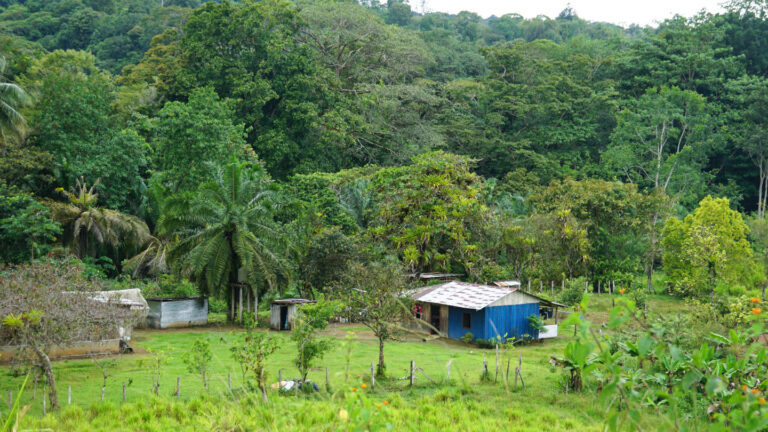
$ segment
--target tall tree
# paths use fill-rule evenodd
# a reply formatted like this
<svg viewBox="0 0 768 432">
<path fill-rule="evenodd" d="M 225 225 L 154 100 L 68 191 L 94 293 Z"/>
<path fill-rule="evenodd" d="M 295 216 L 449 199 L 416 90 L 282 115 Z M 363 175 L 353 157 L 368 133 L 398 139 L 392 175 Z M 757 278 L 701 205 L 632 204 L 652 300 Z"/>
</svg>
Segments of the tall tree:
<svg viewBox="0 0 768 432">
<path fill-rule="evenodd" d="M 155 126 L 156 135 L 155 166 L 159 172 L 159 181 L 164 184 L 173 192 L 192 190 L 211 175 L 209 168 L 214 165 L 205 163 L 223 164 L 234 155 L 243 158 L 248 152 L 244 139 L 244 129 L 242 124 L 233 124 L 234 113 L 230 102 L 220 100 L 212 88 L 202 88 L 193 90 L 187 103 L 175 102 L 168 102 L 159 113 Z"/>
<path fill-rule="evenodd" d="M 95 64 L 95 58 L 90 54 L 78 51 L 56 51 L 45 56 L 33 64 L 22 80 L 37 97 L 37 103 L 31 117 L 31 123 L 35 131 L 31 139 L 36 145 L 53 155 L 60 186 L 67 188 L 75 187 L 75 180 L 83 177 L 89 184 L 95 184 L 97 179 L 101 179 L 98 188 L 102 203 L 111 208 L 122 209 L 127 207 L 130 195 L 141 182 L 141 177 L 146 167 L 146 144 L 134 129 L 121 129 L 113 117 L 114 86 L 110 75 L 100 70 Z"/>
<path fill-rule="evenodd" d="M 169 256 L 172 266 L 183 275 L 197 283 L 202 293 L 226 297 L 230 292 L 231 284 L 239 282 L 238 274 L 241 268 L 256 300 L 259 293 L 258 287 L 273 288 L 279 279 L 286 276 L 288 267 L 282 255 L 284 248 L 284 236 L 274 218 L 274 213 L 280 204 L 275 186 L 261 166 L 232 161 L 228 164 L 214 169 L 212 180 L 202 184 L 192 196 L 182 195 L 168 199 L 159 222 L 160 230 L 179 239 L 170 250 Z M 235 302 L 232 295 L 230 303 Z"/>
<path fill-rule="evenodd" d="M 728 92 L 727 97 L 733 110 L 729 110 L 730 134 L 737 147 L 747 155 L 757 169 L 758 188 L 757 203 L 757 218 L 764 218 L 768 204 L 768 79 L 755 76 L 745 76 L 739 79 L 728 82 L 727 86 Z"/>
<path fill-rule="evenodd" d="M 468 158 L 441 152 L 433 152 L 414 157 L 413 164 L 400 167 L 384 169 L 377 173 L 373 180 L 374 198 L 379 204 L 367 231 L 372 239 L 384 242 L 397 250 L 404 263 L 415 273 L 437 270 L 464 271 L 471 277 L 477 277 L 478 245 L 473 242 L 471 226 L 479 224 L 483 217 L 483 208 L 478 196 L 479 177 L 471 171 L 473 161 Z"/>
<path fill-rule="evenodd" d="M 24 106 L 29 104 L 30 99 L 26 92 L 18 85 L 10 82 L 6 82 L 5 76 L 7 65 L 5 57 L 0 57 L 0 99 L 0 141 L 2 141 L 2 149 L 0 149 L 0 157 L 6 157 L 8 150 L 8 141 L 15 137 L 20 138 L 26 132 L 27 124 L 25 119 L 19 111 Z"/>
<path fill-rule="evenodd" d="M 57 189 L 68 199 L 67 203 L 55 202 L 49 202 L 54 219 L 60 223 L 65 229 L 65 241 L 69 241 L 74 252 L 81 258 L 88 256 L 97 256 L 104 252 L 100 247 L 109 245 L 115 253 L 121 248 L 136 251 L 146 243 L 150 236 L 148 227 L 142 220 L 134 216 L 125 214 L 118 211 L 98 206 L 98 195 L 95 191 L 96 183 L 89 188 L 83 179 L 76 180 L 76 187 L 70 191 L 66 191 L 62 188 Z"/>
</svg>

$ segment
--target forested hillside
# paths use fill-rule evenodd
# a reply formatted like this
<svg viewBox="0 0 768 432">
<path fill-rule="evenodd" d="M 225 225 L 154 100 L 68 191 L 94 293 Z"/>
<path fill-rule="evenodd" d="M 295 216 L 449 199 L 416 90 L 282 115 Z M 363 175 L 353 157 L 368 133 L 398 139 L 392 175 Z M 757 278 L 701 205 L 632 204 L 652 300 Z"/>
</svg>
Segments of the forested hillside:
<svg viewBox="0 0 768 432">
<path fill-rule="evenodd" d="M 211 313 L 247 327 L 227 346 L 223 337 L 211 335 L 218 357 L 230 352 L 242 370 L 243 387 L 233 392 L 230 373 L 226 397 L 242 398 L 244 405 L 226 405 L 261 422 L 282 411 L 252 411 L 257 399 L 267 402 L 266 358 L 280 347 L 282 363 L 268 365 L 279 373 L 292 361 L 305 379 L 336 340 L 318 336 L 332 318 L 356 321 L 370 329 L 370 340 L 361 344 L 379 359 L 376 375 L 385 376 L 384 346 L 404 335 L 403 326 L 423 317 L 406 296 L 426 272 L 449 272 L 470 283 L 518 279 L 540 312 L 520 317 L 531 330 L 518 340 L 502 335 L 451 342 L 496 347 L 496 377 L 492 381 L 485 358 L 480 384 L 496 386 L 496 406 L 484 412 L 486 394 L 460 371 L 461 388 L 428 396 L 411 392 L 417 370 L 411 361 L 408 402 L 392 402 L 402 410 L 399 425 L 422 414 L 423 405 L 451 411 L 432 411 L 432 425 L 452 420 L 455 412 L 469 413 L 460 422 L 478 428 L 537 417 L 539 411 L 511 412 L 504 404 L 535 399 L 555 424 L 558 404 L 596 430 L 647 430 L 646 422 L 663 430 L 700 430 L 697 425 L 756 431 L 768 429 L 768 369 L 763 308 L 768 280 L 768 2 L 755 0 L 732 0 L 722 13 L 673 18 L 646 28 L 587 22 L 569 7 L 556 17 L 480 17 L 472 13 L 415 13 L 406 2 L 307 0 L 0 0 L 0 299 L 0 346 L 14 343 L 32 359 L 28 371 L 44 371 L 52 409 L 57 409 L 56 375 L 46 350 L 89 332 L 61 303 L 75 291 L 140 288 L 146 297 L 208 297 Z M 362 429 L 381 424 L 370 411 L 335 405 L 363 394 L 366 384 L 330 395 L 317 420 L 329 430 L 351 418 Z M 267 301 L 279 297 L 317 299 L 297 309 L 292 335 L 278 338 L 253 328 L 266 325 Z M 533 349 L 532 388 L 516 393 L 523 356 L 511 351 L 541 335 L 546 317 L 553 320 L 558 356 L 545 344 Z M 200 375 L 207 394 L 206 368 L 212 357 L 208 340 L 177 344 L 175 365 Z M 508 367 L 518 361 L 514 392 L 497 386 L 500 349 Z M 140 371 L 152 370 L 154 395 L 159 392 L 162 351 L 138 361 Z M 349 380 L 354 334 L 348 334 L 333 382 L 340 382 L 341 358 L 346 358 L 345 387 Z M 478 357 L 456 362 L 479 372 L 479 353 L 461 344 L 452 348 Z M 399 344 L 401 368 L 423 342 Z M 290 398 L 285 412 L 311 411 L 306 398 Z M 103 403 L 109 365 L 97 361 L 102 388 Z M 67 410 L 69 420 L 88 427 L 88 415 Z M 426 355 L 445 354 L 448 374 L 455 355 L 436 347 Z M 599 295 L 595 310 L 581 297 L 590 289 Z M 200 429 L 199 403 L 185 419 Z M 467 311 L 455 325 L 471 330 L 472 315 Z M 573 311 L 565 323 L 545 308 Z M 284 342 L 297 344 L 296 359 L 290 361 Z M 67 428 L 51 415 L 40 424 Z M 391 379 L 389 391 L 400 392 L 402 379 Z M 158 349 L 160 338 L 140 342 Z M 565 418 L 561 430 L 578 428 Z M 165 421 L 175 417 L 151 408 Z M 85 381 L 73 371 L 69 383 Z M 491 423 L 475 421 L 491 412 Z M 428 373 L 444 369 L 434 361 Z"/>
<path fill-rule="evenodd" d="M 403 2 L 281 1 L 201 3 L 197 0 L 5 0 L 0 18 L 5 78 L 0 169 L 5 223 L 3 260 L 12 264 L 69 244 L 82 257 L 99 262 L 112 277 L 125 270 L 124 261 L 149 246 L 174 249 L 173 202 L 193 199 L 202 184 L 216 180 L 216 171 L 235 161 L 281 197 L 262 214 L 277 231 L 269 237 L 299 246 L 271 255 L 282 271 L 264 268 L 260 277 L 271 285 L 278 273 L 286 277 L 280 289 L 321 289 L 335 279 L 312 281 L 334 252 L 325 243 L 349 242 L 351 256 L 392 250 L 413 271 L 452 270 L 477 280 L 501 276 L 558 280 L 585 275 L 596 282 L 651 271 L 662 264 L 664 220 L 692 212 L 706 195 L 727 198 L 730 206 L 749 214 L 755 248 L 767 241 L 760 238 L 768 187 L 768 70 L 766 9 L 751 1 L 733 2 L 725 14 L 673 18 L 652 29 L 586 22 L 569 8 L 555 18 L 508 15 L 483 19 L 469 12 L 416 14 Z M 89 243 L 91 225 L 77 219 L 111 220 Z M 764 280 L 759 259 L 750 280 L 738 282 L 747 288 Z"/>
</svg>

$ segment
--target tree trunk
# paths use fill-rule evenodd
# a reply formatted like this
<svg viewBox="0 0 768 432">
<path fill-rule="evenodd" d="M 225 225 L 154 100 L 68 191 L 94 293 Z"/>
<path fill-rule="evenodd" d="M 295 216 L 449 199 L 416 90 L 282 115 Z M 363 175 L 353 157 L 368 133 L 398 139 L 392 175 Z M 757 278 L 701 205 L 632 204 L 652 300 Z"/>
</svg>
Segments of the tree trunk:
<svg viewBox="0 0 768 432">
<path fill-rule="evenodd" d="M 652 263 L 649 263 L 649 267 L 647 272 L 647 276 L 648 294 L 652 294 L 653 284 L 653 274 L 654 272 Z"/>
<path fill-rule="evenodd" d="M 384 377 L 385 375 L 384 351 L 384 340 L 380 338 L 379 341 L 379 360 L 377 368 L 377 373 L 375 374 L 379 377 Z"/>
<path fill-rule="evenodd" d="M 33 348 L 42 366 L 48 382 L 50 390 L 49 393 L 49 398 L 52 410 L 57 410 L 59 407 L 58 397 L 54 374 L 52 370 L 52 365 L 50 359 L 47 354 L 38 347 L 33 345 Z"/>
</svg>

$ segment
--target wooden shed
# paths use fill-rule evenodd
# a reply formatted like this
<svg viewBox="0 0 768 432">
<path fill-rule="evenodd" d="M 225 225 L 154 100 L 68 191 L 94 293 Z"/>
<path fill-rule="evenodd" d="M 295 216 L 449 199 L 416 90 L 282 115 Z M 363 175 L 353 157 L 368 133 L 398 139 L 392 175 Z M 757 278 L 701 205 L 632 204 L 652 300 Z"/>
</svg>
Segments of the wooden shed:
<svg viewBox="0 0 768 432">
<path fill-rule="evenodd" d="M 297 310 L 300 305 L 308 303 L 314 303 L 317 301 L 297 298 L 290 298 L 286 299 L 275 300 L 271 302 L 270 313 L 270 328 L 274 330 L 291 330 L 293 320 Z"/>
</svg>

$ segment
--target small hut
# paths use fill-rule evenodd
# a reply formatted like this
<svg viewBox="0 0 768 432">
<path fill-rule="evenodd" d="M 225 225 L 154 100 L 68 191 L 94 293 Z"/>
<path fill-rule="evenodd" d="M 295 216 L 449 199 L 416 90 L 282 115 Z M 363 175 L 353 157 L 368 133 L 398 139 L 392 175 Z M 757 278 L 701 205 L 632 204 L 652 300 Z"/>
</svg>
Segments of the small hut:
<svg viewBox="0 0 768 432">
<path fill-rule="evenodd" d="M 188 297 L 184 298 L 148 298 L 149 312 L 147 319 L 149 326 L 157 329 L 178 328 L 207 325 L 209 309 L 208 299 L 203 297 Z"/>
<path fill-rule="evenodd" d="M 275 300 L 271 302 L 270 313 L 270 328 L 274 330 L 290 330 L 292 326 L 293 320 L 297 310 L 300 305 L 308 303 L 316 303 L 316 301 L 312 300 L 296 298 L 285 299 Z"/>
<path fill-rule="evenodd" d="M 519 289 L 519 283 L 515 284 L 511 281 L 494 285 L 482 285 L 456 281 L 428 286 L 408 292 L 414 303 L 413 315 L 417 320 L 414 329 L 438 334 L 459 340 L 467 333 L 471 333 L 476 338 L 484 339 L 503 336 L 516 339 L 527 338 L 539 339 L 556 337 L 557 326 L 547 326 L 540 332 L 536 332 L 531 326 L 527 317 L 540 315 L 541 307 L 551 307 L 558 308 L 565 305 L 547 300 Z"/>
</svg>

